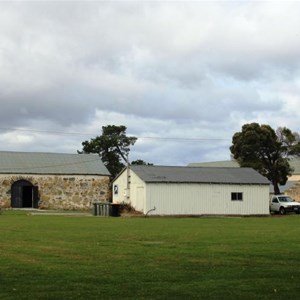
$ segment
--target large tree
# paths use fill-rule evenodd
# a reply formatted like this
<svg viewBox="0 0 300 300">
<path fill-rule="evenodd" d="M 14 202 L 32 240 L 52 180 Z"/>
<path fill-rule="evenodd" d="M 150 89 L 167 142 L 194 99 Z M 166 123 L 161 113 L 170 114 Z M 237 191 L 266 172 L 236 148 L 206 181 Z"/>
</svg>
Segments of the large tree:
<svg viewBox="0 0 300 300">
<path fill-rule="evenodd" d="M 130 149 L 130 146 L 135 144 L 137 137 L 128 137 L 126 134 L 126 126 L 123 125 L 119 126 L 112 125 L 102 126 L 102 134 L 93 138 L 89 141 L 82 142 L 83 149 L 80 153 L 97 153 L 101 158 L 113 177 L 115 177 L 124 167 L 127 162 Z M 122 159 L 124 162 L 123 164 Z"/>
<path fill-rule="evenodd" d="M 299 135 L 286 128 L 278 128 L 276 132 L 268 125 L 260 125 L 257 123 L 250 123 L 242 126 L 242 131 L 235 133 L 232 139 L 232 144 L 230 150 L 236 160 L 237 160 L 241 167 L 251 167 L 255 169 L 264 176 L 270 180 L 274 187 L 274 194 L 280 194 L 279 185 L 284 185 L 291 174 L 293 170 L 289 163 L 289 157 L 292 156 L 299 155 Z"/>
</svg>

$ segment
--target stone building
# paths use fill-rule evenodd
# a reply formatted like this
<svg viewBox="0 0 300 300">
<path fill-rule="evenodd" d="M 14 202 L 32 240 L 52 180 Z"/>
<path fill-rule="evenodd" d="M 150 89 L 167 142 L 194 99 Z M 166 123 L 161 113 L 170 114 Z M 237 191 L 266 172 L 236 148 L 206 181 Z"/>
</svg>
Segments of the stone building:
<svg viewBox="0 0 300 300">
<path fill-rule="evenodd" d="M 0 151 L 0 206 L 3 208 L 29 208 L 52 209 L 77 210 L 89 209 L 94 201 L 108 201 L 110 196 L 109 181 L 110 183 L 110 174 L 98 155 L 90 154 L 68 154 L 46 153 L 18 152 L 12 152 Z"/>
</svg>

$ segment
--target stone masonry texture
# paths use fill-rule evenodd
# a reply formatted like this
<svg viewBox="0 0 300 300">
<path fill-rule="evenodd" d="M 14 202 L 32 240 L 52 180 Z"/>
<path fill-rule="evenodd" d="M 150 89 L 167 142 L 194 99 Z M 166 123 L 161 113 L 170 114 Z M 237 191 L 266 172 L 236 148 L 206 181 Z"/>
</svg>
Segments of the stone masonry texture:
<svg viewBox="0 0 300 300">
<path fill-rule="evenodd" d="M 0 206 L 3 208 L 11 208 L 11 187 L 13 183 L 19 180 L 27 180 L 33 185 L 38 187 L 39 195 L 39 209 L 45 209 L 80 210 L 86 210 L 91 208 L 94 201 L 109 201 L 110 194 L 109 185 L 109 176 L 103 176 L 81 175 L 80 176 L 60 175 L 8 175 L 2 174 L 0 177 Z"/>
</svg>

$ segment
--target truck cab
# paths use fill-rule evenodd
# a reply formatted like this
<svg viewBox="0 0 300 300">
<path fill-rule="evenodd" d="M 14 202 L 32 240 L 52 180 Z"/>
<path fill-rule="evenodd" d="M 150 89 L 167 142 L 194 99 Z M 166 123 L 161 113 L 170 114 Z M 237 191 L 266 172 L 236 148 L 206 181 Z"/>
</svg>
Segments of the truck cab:
<svg viewBox="0 0 300 300">
<path fill-rule="evenodd" d="M 274 212 L 283 215 L 287 213 L 288 212 L 294 212 L 298 214 L 300 213 L 300 203 L 294 201 L 291 197 L 284 195 L 272 195 L 270 201 L 270 213 Z"/>
</svg>

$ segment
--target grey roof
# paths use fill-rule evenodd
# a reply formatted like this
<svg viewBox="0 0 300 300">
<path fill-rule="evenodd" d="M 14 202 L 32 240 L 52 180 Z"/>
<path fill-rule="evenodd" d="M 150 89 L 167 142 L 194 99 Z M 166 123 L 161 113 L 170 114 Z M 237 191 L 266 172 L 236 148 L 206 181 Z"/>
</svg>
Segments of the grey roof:
<svg viewBox="0 0 300 300">
<path fill-rule="evenodd" d="M 238 184 L 271 184 L 268 180 L 253 169 L 249 168 L 222 168 L 200 167 L 187 167 L 165 166 L 153 166 L 135 165 L 131 167 L 132 171 L 138 175 L 143 181 L 150 183 L 150 182 L 187 183 L 215 183 Z"/>
<path fill-rule="evenodd" d="M 237 161 L 233 160 L 228 160 L 224 161 L 217 161 L 207 162 L 191 163 L 187 165 L 190 167 L 239 167 L 239 165 Z M 290 158 L 289 163 L 294 169 L 293 175 L 300 175 L 300 158 Z"/>
<path fill-rule="evenodd" d="M 300 158 L 291 158 L 289 162 L 290 164 L 294 169 L 293 175 L 300 175 Z"/>
<path fill-rule="evenodd" d="M 284 193 L 295 186 L 297 183 L 297 181 L 287 181 L 285 185 L 279 185 L 279 188 L 281 193 Z M 270 186 L 270 193 L 274 193 L 274 187 L 272 183 Z"/>
<path fill-rule="evenodd" d="M 233 160 L 228 160 L 224 161 L 216 161 L 208 162 L 196 163 L 192 163 L 188 164 L 188 166 L 193 167 L 240 167 L 240 166 L 237 161 Z"/>
<path fill-rule="evenodd" d="M 0 151 L 0 174 L 51 174 L 96 175 L 105 175 L 109 176 L 110 174 L 98 155 L 92 154 L 69 154 L 51 153 L 29 152 L 16 152 Z"/>
</svg>

